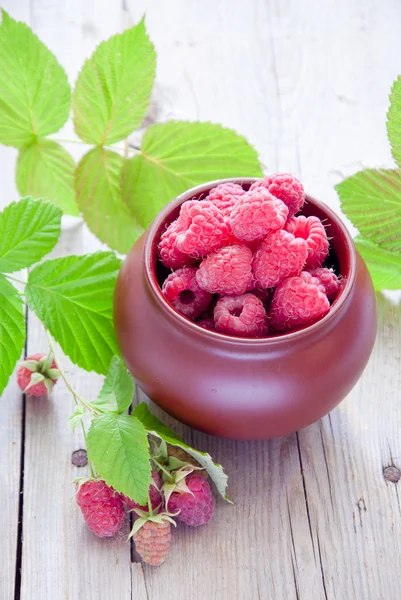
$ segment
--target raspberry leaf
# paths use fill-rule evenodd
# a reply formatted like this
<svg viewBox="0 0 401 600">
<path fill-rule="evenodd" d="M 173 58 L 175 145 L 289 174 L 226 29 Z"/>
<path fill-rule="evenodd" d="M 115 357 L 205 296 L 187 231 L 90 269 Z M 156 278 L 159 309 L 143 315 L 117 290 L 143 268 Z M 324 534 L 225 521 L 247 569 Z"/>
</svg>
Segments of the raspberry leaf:
<svg viewBox="0 0 401 600">
<path fill-rule="evenodd" d="M 401 76 L 398 76 L 397 80 L 394 81 L 390 96 L 390 105 L 387 116 L 387 131 L 392 150 L 392 154 L 397 165 L 401 168 Z"/>
<path fill-rule="evenodd" d="M 61 229 L 61 219 L 62 213 L 60 209 L 52 203 L 44 200 L 34 200 L 29 196 L 7 206 L 0 214 L 0 272 L 13 272 L 30 266 L 50 252 L 57 242 Z"/>
<path fill-rule="evenodd" d="M 144 228 L 148 227 L 159 211 L 172 199 L 192 186 L 221 178 L 240 176 L 263 176 L 256 151 L 245 139 L 234 131 L 213 123 L 170 121 L 163 124 L 156 124 L 147 129 L 142 142 L 142 152 L 125 163 L 122 172 L 121 186 L 124 199 Z"/>
<path fill-rule="evenodd" d="M 111 248 L 123 254 L 127 253 L 137 238 L 143 233 L 143 229 L 123 201 L 120 189 L 120 177 L 121 169 L 124 163 L 124 158 L 113 152 L 97 147 L 85 155 L 78 165 L 75 177 L 75 184 L 78 206 L 82 211 L 86 222 L 93 233 Z"/>
<path fill-rule="evenodd" d="M 101 43 L 96 49 L 91 58 L 86 61 L 78 77 L 73 97 L 74 126 L 77 133 L 85 142 L 98 145 L 115 143 L 127 137 L 141 122 L 145 115 L 155 78 L 156 58 L 154 47 L 147 34 L 143 18 L 137 25 Z"/>
<path fill-rule="evenodd" d="M 396 170 L 366 169 L 346 179 L 339 184 L 335 186 L 340 198 L 342 210 L 362 235 L 366 239 L 389 251 L 401 251 L 401 172 Z"/>
<path fill-rule="evenodd" d="M 134 408 L 133 415 L 140 420 L 148 432 L 152 435 L 162 440 L 171 445 L 176 446 L 184 450 L 194 458 L 208 473 L 215 484 L 218 491 L 226 501 L 231 502 L 226 495 L 226 491 L 228 478 L 220 464 L 214 463 L 211 457 L 208 453 L 199 451 L 189 446 L 183 441 L 171 430 L 154 415 L 150 411 L 146 403 L 142 402 Z"/>
<path fill-rule="evenodd" d="M 367 264 L 375 287 L 377 291 L 385 289 L 392 290 L 401 289 L 401 254 L 398 252 L 393 252 L 385 250 L 372 242 L 358 236 L 355 240 L 355 244 L 357 249 Z"/>
<path fill-rule="evenodd" d="M 92 254 L 81 256 L 70 256 L 47 261 L 35 267 L 29 274 L 26 290 L 26 296 L 28 304 L 73 362 L 86 370 L 103 374 L 107 373 L 112 357 L 120 353 L 114 331 L 112 313 L 115 283 L 121 262 L 112 252 L 97 252 Z"/>
<path fill-rule="evenodd" d="M 86 410 L 84 406 L 80 405 L 77 405 L 75 409 L 71 416 L 69 418 L 69 422 L 73 432 L 77 427 L 82 421 L 86 413 Z"/>
<path fill-rule="evenodd" d="M 25 319 L 22 300 L 14 286 L 0 274 L 0 395 L 2 394 L 10 376 L 14 369 L 17 362 L 21 355 L 25 341 Z"/>
<path fill-rule="evenodd" d="M 102 388 L 96 401 L 91 403 L 94 407 L 102 412 L 109 412 L 124 413 L 131 405 L 135 387 L 132 377 L 121 358 L 114 356 L 112 360 Z"/>
<path fill-rule="evenodd" d="M 44 136 L 59 130 L 68 119 L 71 99 L 70 89 L 65 71 L 51 52 L 38 38 L 27 25 L 11 18 L 3 9 L 0 29 L 0 142 L 6 145 L 22 148 L 26 144 L 32 143 L 37 136 Z"/>
<path fill-rule="evenodd" d="M 109 413 L 96 417 L 93 421 L 87 435 L 87 448 L 89 460 L 93 463 L 97 473 L 111 486 L 117 491 L 122 493 L 141 505 L 146 505 L 149 497 L 148 491 L 151 479 L 151 469 L 149 457 L 149 443 L 146 429 L 138 419 L 130 415 L 120 415 Z"/>
<path fill-rule="evenodd" d="M 52 140 L 41 138 L 21 150 L 18 157 L 16 171 L 16 181 L 19 192 L 23 195 L 30 195 L 43 198 L 52 201 L 60 207 L 64 213 L 75 216 L 80 214 L 75 200 L 74 179 L 75 162 L 67 151 L 60 145 Z"/>
</svg>

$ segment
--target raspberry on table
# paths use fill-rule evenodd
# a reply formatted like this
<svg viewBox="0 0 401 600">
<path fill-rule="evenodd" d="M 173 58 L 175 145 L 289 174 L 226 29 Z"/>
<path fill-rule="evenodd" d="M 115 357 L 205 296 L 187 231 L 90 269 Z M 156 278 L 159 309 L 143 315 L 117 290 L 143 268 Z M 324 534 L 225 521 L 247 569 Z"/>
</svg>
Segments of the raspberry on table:
<svg viewBox="0 0 401 600">
<path fill-rule="evenodd" d="M 153 511 L 163 504 L 163 498 L 160 490 L 163 484 L 162 479 L 160 475 L 157 471 L 152 471 L 152 480 L 149 489 L 149 496 L 151 504 Z M 149 508 L 147 505 L 143 506 L 136 503 L 131 499 L 127 496 L 121 494 L 121 497 L 126 506 L 127 510 L 134 510 L 136 507 L 148 513 Z"/>
<path fill-rule="evenodd" d="M 110 537 L 116 534 L 121 528 L 124 522 L 125 516 L 123 502 L 120 495 L 103 480 L 89 480 L 79 485 L 76 495 L 76 501 L 82 512 L 89 529 L 99 537 Z"/>
<path fill-rule="evenodd" d="M 267 335 L 268 331 L 268 321 L 265 309 L 261 300 L 251 293 L 247 293 L 237 296 L 224 296 L 217 301 L 214 311 L 214 318 L 216 331 L 236 336 L 247 337 L 259 337 Z"/>
<path fill-rule="evenodd" d="M 165 266 L 173 269 L 192 264 L 196 259 L 180 251 L 176 245 L 176 239 L 178 234 L 177 225 L 177 221 L 173 221 L 162 234 L 158 245 L 160 260 Z"/>
<path fill-rule="evenodd" d="M 318 279 L 321 285 L 324 287 L 326 295 L 329 301 L 333 301 L 337 294 L 340 286 L 338 277 L 332 269 L 324 268 L 318 268 L 308 271 L 313 277 Z"/>
<path fill-rule="evenodd" d="M 240 185 L 233 183 L 225 183 L 217 186 L 210 191 L 207 200 L 211 202 L 226 215 L 230 215 L 239 196 L 242 196 L 245 192 Z"/>
<path fill-rule="evenodd" d="M 39 397 L 49 395 L 60 374 L 57 368 L 56 362 L 45 354 L 41 353 L 36 353 L 29 356 L 21 362 L 16 375 L 18 385 L 21 390 L 33 397 Z"/>
<path fill-rule="evenodd" d="M 288 209 L 284 203 L 270 194 L 265 188 L 261 187 L 249 191 L 239 197 L 230 215 L 230 222 L 233 234 L 237 239 L 245 242 L 262 239 L 269 233 L 283 228 L 288 216 Z"/>
<path fill-rule="evenodd" d="M 319 218 L 314 216 L 306 217 L 302 215 L 297 217 L 293 217 L 288 220 L 285 226 L 285 230 L 293 234 L 296 238 L 300 238 L 306 241 L 308 252 L 308 256 L 305 265 L 306 268 L 315 268 L 321 266 L 327 256 L 329 248 L 329 244 L 326 232 L 323 224 Z"/>
<path fill-rule="evenodd" d="M 263 288 L 269 288 L 275 286 L 286 277 L 298 275 L 301 271 L 307 258 L 307 245 L 304 239 L 295 237 L 290 233 L 284 230 L 270 233 L 260 245 L 254 257 L 252 267 L 256 283 Z"/>
<path fill-rule="evenodd" d="M 184 202 L 181 207 L 180 213 L 176 225 L 178 233 L 175 242 L 177 249 L 184 254 L 188 254 L 194 257 L 202 257 L 206 255 L 210 252 L 225 245 L 229 240 L 231 236 L 231 228 L 228 219 L 221 210 L 211 202 L 207 200 L 201 201 L 194 200 Z"/>
<path fill-rule="evenodd" d="M 278 332 L 291 330 L 301 326 L 306 325 L 324 316 L 330 310 L 330 304 L 323 287 L 317 279 L 307 272 L 302 272 L 300 276 L 287 278 L 278 285 L 274 293 L 269 313 L 271 325 Z"/>
<path fill-rule="evenodd" d="M 147 520 L 133 536 L 136 550 L 144 562 L 152 566 L 159 566 L 164 562 L 168 554 L 171 540 L 171 525 L 169 521 L 165 520 L 157 522 Z"/>
<path fill-rule="evenodd" d="M 274 175 L 266 177 L 252 184 L 250 190 L 261 188 L 265 188 L 274 196 L 282 201 L 288 208 L 288 216 L 290 217 L 297 213 L 303 206 L 305 199 L 305 194 L 303 186 L 299 180 L 291 174 L 285 173 L 279 173 Z"/>
<path fill-rule="evenodd" d="M 185 266 L 171 273 L 165 280 L 162 287 L 162 292 L 168 301 L 173 305 L 175 309 L 188 318 L 194 319 L 206 311 L 212 299 L 212 295 L 205 290 L 201 289 L 196 279 L 197 268 Z"/>
<path fill-rule="evenodd" d="M 173 492 L 170 497 L 168 503 L 168 509 L 173 513 L 180 512 L 174 517 L 190 526 L 199 526 L 205 524 L 212 518 L 214 510 L 215 504 L 209 482 L 203 475 L 196 473 L 191 473 L 184 480 L 189 491 L 183 491 Z"/>
<path fill-rule="evenodd" d="M 246 292 L 253 282 L 252 265 L 252 260 L 253 256 L 251 250 L 245 246 L 235 245 L 224 247 L 208 255 L 200 265 L 196 273 L 196 280 L 201 288 L 211 293 L 235 295 L 240 295 Z"/>
</svg>

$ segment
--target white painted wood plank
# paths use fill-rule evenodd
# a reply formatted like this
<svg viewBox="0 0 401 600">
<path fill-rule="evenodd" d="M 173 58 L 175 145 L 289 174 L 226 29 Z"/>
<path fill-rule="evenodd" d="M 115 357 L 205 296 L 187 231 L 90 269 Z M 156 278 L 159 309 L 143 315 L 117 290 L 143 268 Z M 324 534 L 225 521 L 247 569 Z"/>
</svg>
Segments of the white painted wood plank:
<svg viewBox="0 0 401 600">
<path fill-rule="evenodd" d="M 75 499 L 75 487 L 72 482 L 76 477 L 89 476 L 89 467 L 79 468 L 72 465 L 71 456 L 74 451 L 85 447 L 80 430 L 73 433 L 68 425 L 68 419 L 74 408 L 72 396 L 61 381 L 55 387 L 51 400 L 41 399 L 27 401 L 26 412 L 24 497 L 23 546 L 21 600 L 35 600 L 39 598 L 105 600 L 115 597 L 124 600 L 131 599 L 130 544 L 126 542 L 130 526 L 127 519 L 124 527 L 114 539 L 102 540 L 88 531 Z M 70 370 L 70 376 L 73 386 L 85 397 L 94 398 L 100 388 L 102 378 L 82 371 L 63 358 L 63 365 Z M 88 251 L 87 238 L 83 229 L 63 233 L 61 241 L 52 255 L 59 256 L 73 251 L 79 253 Z M 47 352 L 48 346 L 43 328 L 34 315 L 30 312 L 28 323 L 28 353 L 36 351 Z"/>
<path fill-rule="evenodd" d="M 401 305 L 395 306 L 381 296 L 379 300 L 380 320 L 380 331 L 372 358 L 361 381 L 342 405 L 320 423 L 299 434 L 304 470 L 306 490 L 316 546 L 320 552 L 320 557 L 328 598 L 399 599 L 399 581 L 393 577 L 394 569 L 399 571 L 401 564 L 401 513 L 399 485 L 385 479 L 383 472 L 386 467 L 393 465 L 401 468 L 401 393 L 400 389 Z M 341 587 L 339 587 L 337 573 L 341 574 Z"/>
<path fill-rule="evenodd" d="M 0 530 L 2 534 L 0 540 L 0 552 L 3 559 L 0 566 L 0 598 L 13 598 L 16 568 L 18 525 L 18 519 L 20 496 L 19 492 L 20 482 L 21 443 L 22 425 L 22 396 L 13 376 L 1 397 L 0 445 L 0 487 L 2 491 L 0 495 Z"/>
<path fill-rule="evenodd" d="M 51 598 L 55 600 L 59 598 L 105 600 L 112 598 L 130 599 L 132 589 L 143 591 L 144 582 L 140 570 L 130 571 L 130 544 L 126 542 L 128 531 L 128 521 L 115 540 L 101 540 L 88 531 L 75 501 L 73 479 L 88 474 L 88 469 L 74 467 L 71 463 L 71 453 L 85 446 L 80 432 L 73 433 L 68 426 L 68 418 L 73 410 L 73 399 L 61 381 L 56 386 L 51 400 L 30 401 L 27 405 L 26 418 L 23 543 L 21 599 L 28 600 Z M 74 1 L 63 3 L 47 0 L 31 0 L 31 18 L 33 29 L 54 52 L 65 68 L 72 83 L 84 60 L 101 40 L 119 30 L 121 21 L 121 8 L 119 3 Z M 100 246 L 83 226 L 73 230 L 63 232 L 61 241 L 54 252 L 54 256 L 92 251 Z M 95 397 L 101 382 L 99 377 L 85 373 L 71 365 L 71 376 L 74 385 L 84 396 Z M 28 352 L 48 347 L 43 329 L 31 312 L 28 327 Z M 77 159 L 83 154 L 84 148 L 72 145 L 68 148 Z M 71 137 L 72 127 L 69 123 L 58 136 Z M 64 364 L 68 366 L 69 361 L 65 359 Z"/>
</svg>

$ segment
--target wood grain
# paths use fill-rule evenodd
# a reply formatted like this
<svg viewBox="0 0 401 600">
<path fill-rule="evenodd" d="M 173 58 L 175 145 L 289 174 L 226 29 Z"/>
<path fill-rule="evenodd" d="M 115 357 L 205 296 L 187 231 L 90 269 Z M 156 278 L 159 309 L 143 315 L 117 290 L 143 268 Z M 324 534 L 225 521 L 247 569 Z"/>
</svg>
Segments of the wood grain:
<svg viewBox="0 0 401 600">
<path fill-rule="evenodd" d="M 0 565 L 0 597 L 6 599 L 14 598 L 14 589 L 16 578 L 16 572 L 19 568 L 17 561 L 20 507 L 22 511 L 22 499 L 20 491 L 22 436 L 24 417 L 24 406 L 23 399 L 14 377 L 11 377 L 7 387 L 1 396 L 0 447 L 0 490 L 0 530 L 2 534 L 0 540 L 0 554 L 3 558 Z M 0 210 L 18 197 L 15 187 L 13 173 L 17 151 L 11 148 L 4 148 L 0 145 Z M 15 17 L 29 22 L 29 0 L 19 0 L 17 7 L 12 0 L 4 0 L 1 5 L 4 10 L 14 13 Z"/>
<path fill-rule="evenodd" d="M 0 423 L 0 487 L 2 491 L 0 495 L 0 531 L 2 532 L 0 544 L 0 551 L 3 558 L 0 567 L 0 598 L 13 598 L 16 572 L 20 493 L 21 437 L 22 433 L 23 411 L 22 395 L 13 378 L 1 396 L 1 403 L 2 415 Z"/>
<path fill-rule="evenodd" d="M 401 307 L 379 295 L 380 330 L 373 356 L 360 382 L 342 405 L 320 422 L 296 434 L 268 442 L 246 443 L 221 440 L 192 431 L 155 409 L 162 418 L 190 444 L 209 451 L 228 471 L 234 507 L 218 500 L 215 518 L 200 530 L 177 526 L 169 559 L 159 570 L 141 565 L 135 552 L 130 565 L 130 549 L 121 536 L 114 541 L 97 540 L 87 532 L 73 499 L 72 479 L 82 471 L 71 465 L 70 456 L 84 441 L 66 427 L 72 407 L 71 398 L 60 382 L 51 401 L 28 402 L 26 416 L 22 581 L 21 600 L 95 599 L 176 600 L 321 600 L 400 600 L 401 526 L 400 484 L 383 477 L 385 467 L 401 468 L 401 394 L 400 389 Z M 119 30 L 122 24 L 138 22 L 143 13 L 158 54 L 157 80 L 147 123 L 174 117 L 218 121 L 241 132 L 257 147 L 267 171 L 291 171 L 301 176 L 308 192 L 339 208 L 333 184 L 364 166 L 393 166 L 384 128 L 390 85 L 399 72 L 401 4 L 395 0 L 386 1 L 330 0 L 317 6 L 315 1 L 213 0 L 141 0 L 107 1 L 7 0 L 2 4 L 12 15 L 29 22 L 65 66 L 72 83 L 82 63 L 100 40 Z M 6 481 L 9 493 L 0 499 L 0 515 L 6 514 L 6 551 L 15 557 L 21 425 L 21 404 L 11 383 L 2 399 L 7 415 L 0 426 L 1 482 Z M 16 151 L 0 148 L 0 207 L 14 199 L 13 168 Z M 85 227 L 65 232 L 55 254 L 89 251 L 98 246 Z M 100 380 L 72 367 L 73 382 L 83 395 L 94 395 Z M 41 327 L 33 315 L 29 318 L 28 351 L 46 344 Z M 4 598 L 11 598 L 16 561 L 11 557 L 0 586 L 5 586 Z M 84 150 L 73 143 L 67 147 L 77 159 Z M 71 123 L 57 136 L 72 138 Z"/>
</svg>

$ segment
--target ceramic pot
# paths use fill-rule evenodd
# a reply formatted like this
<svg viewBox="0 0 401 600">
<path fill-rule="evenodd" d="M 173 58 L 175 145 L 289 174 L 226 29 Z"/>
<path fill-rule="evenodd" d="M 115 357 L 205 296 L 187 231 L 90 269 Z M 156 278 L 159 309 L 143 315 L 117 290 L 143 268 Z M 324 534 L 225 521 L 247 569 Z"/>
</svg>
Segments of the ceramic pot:
<svg viewBox="0 0 401 600">
<path fill-rule="evenodd" d="M 176 312 L 162 295 L 160 285 L 163 278 L 163 268 L 157 260 L 157 244 L 167 225 L 178 216 L 180 205 L 188 199 L 205 197 L 210 189 L 223 181 L 216 181 L 192 189 L 173 200 L 157 217 L 147 232 L 133 247 L 122 266 L 116 286 L 114 316 L 117 335 L 123 356 L 138 385 L 158 405 L 177 419 L 203 432 L 234 439 L 267 439 L 289 433 L 313 423 L 328 413 L 348 394 L 359 378 L 370 356 L 375 339 L 377 324 L 376 300 L 370 276 L 363 261 L 356 251 L 351 236 L 338 216 L 325 204 L 308 196 L 303 211 L 306 216 L 316 215 L 324 221 L 331 245 L 329 262 L 341 275 L 343 286 L 328 314 L 321 320 L 294 332 L 258 339 L 246 339 L 224 335 L 203 329 Z M 248 189 L 255 179 L 230 179 Z"/>
</svg>

